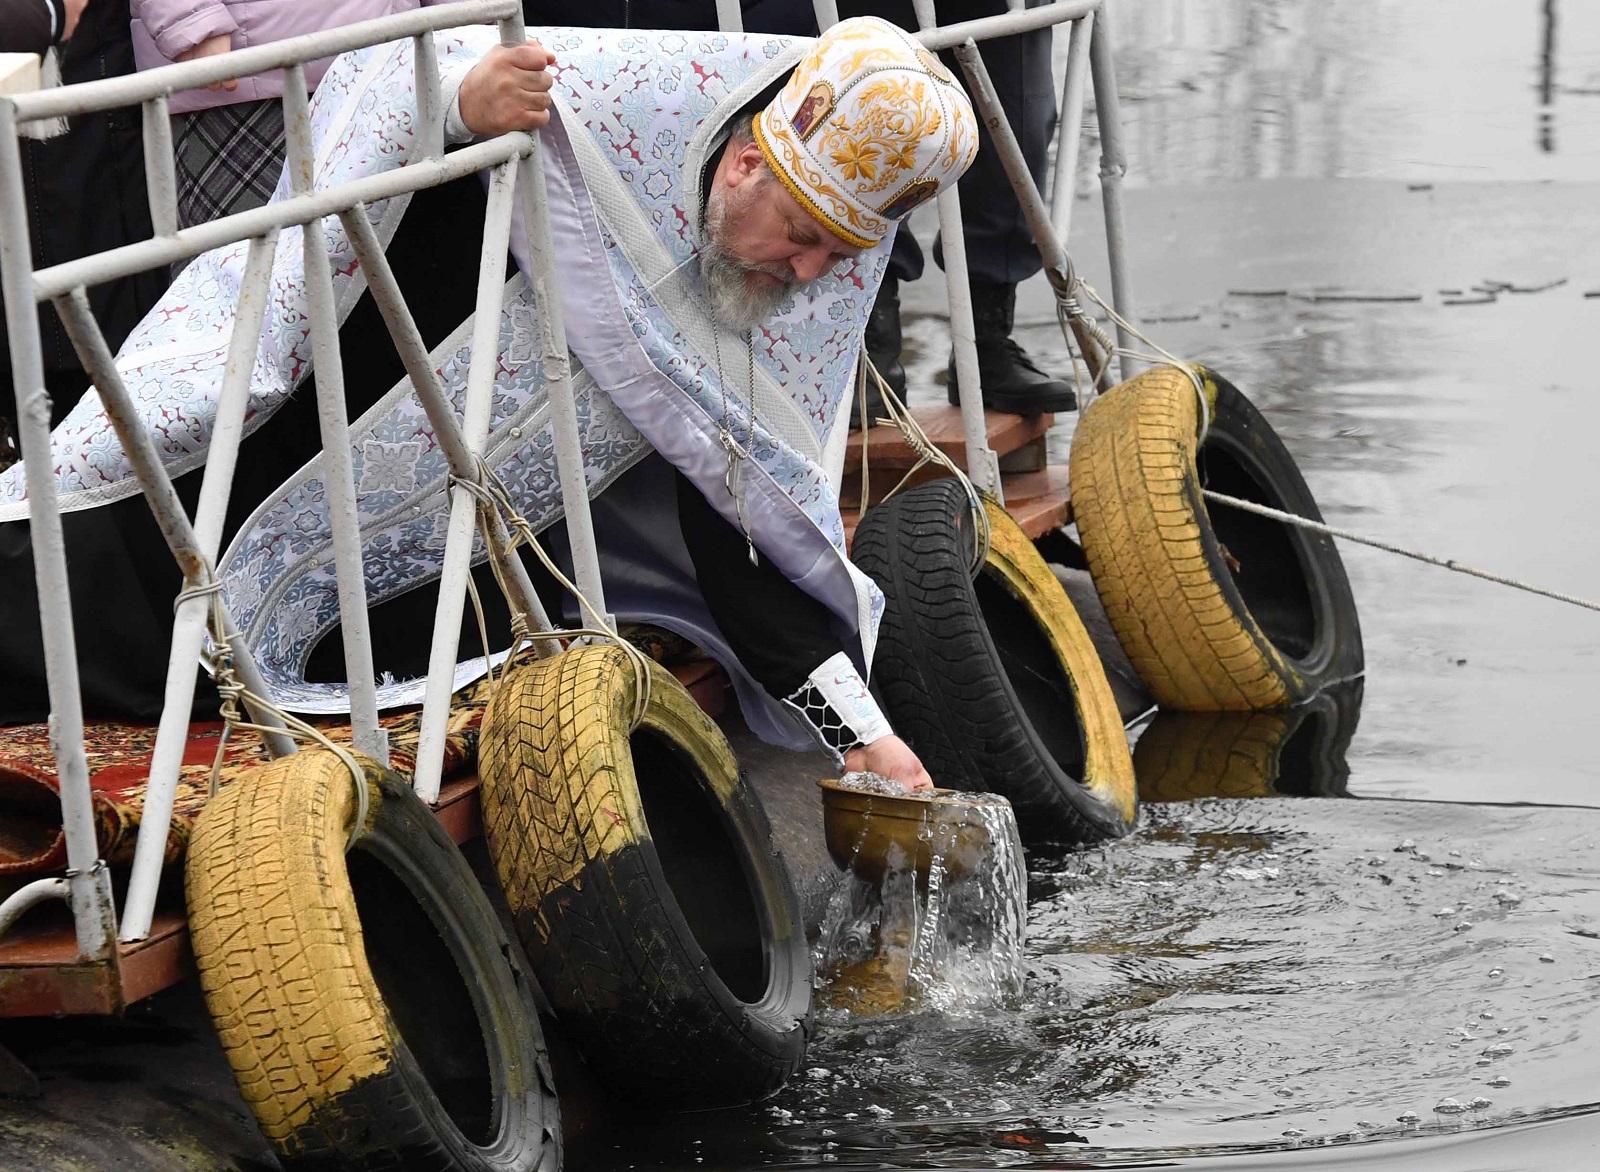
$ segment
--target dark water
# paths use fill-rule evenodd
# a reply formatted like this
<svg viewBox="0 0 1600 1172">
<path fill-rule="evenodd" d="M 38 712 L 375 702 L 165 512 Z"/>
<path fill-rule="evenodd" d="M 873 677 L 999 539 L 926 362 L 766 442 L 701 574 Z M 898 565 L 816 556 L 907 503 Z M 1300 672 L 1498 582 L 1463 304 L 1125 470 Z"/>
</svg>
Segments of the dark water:
<svg viewBox="0 0 1600 1172">
<path fill-rule="evenodd" d="M 1193 770 L 1142 773 L 1148 796 L 1214 792 L 1268 795 L 1147 804 L 1138 833 L 1114 846 L 1034 867 L 1026 992 L 1003 1010 L 827 1024 L 814 1042 L 810 1076 L 751 1113 L 681 1118 L 608 1153 L 618 1167 L 1055 1167 L 1154 1160 L 1221 1169 L 1357 1163 L 1372 1168 L 1549 1170 L 1599 1166 L 1600 1009 L 1600 765 L 1596 765 L 1600 616 L 1358 548 L 1344 547 L 1365 630 L 1368 670 L 1363 701 L 1314 757 L 1264 752 L 1281 728 L 1163 727 Z M 1119 0 L 1114 4 L 1131 160 L 1129 215 L 1135 295 L 1151 334 L 1176 353 L 1212 363 L 1253 396 L 1296 455 L 1331 522 L 1576 593 L 1600 597 L 1600 493 L 1595 456 L 1600 374 L 1591 346 L 1600 335 L 1600 289 L 1600 4 L 1569 1 Z M 907 290 L 918 393 L 942 396 L 944 290 L 927 280 Z M 1096 185 L 1084 170 L 1072 249 L 1088 279 L 1107 291 Z M 1065 362 L 1043 287 L 1024 289 L 1022 337 L 1043 358 Z M 1493 280 L 1562 286 L 1449 307 L 1442 292 Z M 1313 302 L 1316 288 L 1421 297 L 1410 303 Z M 1274 288 L 1305 297 L 1232 296 Z M 1071 423 L 1054 440 L 1064 460 Z"/>
</svg>

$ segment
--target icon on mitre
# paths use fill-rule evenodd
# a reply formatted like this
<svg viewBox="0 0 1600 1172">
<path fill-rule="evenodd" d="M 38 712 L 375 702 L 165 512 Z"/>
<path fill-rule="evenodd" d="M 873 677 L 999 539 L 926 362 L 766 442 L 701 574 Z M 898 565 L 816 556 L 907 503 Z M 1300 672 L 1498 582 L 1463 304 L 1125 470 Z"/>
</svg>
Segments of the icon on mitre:
<svg viewBox="0 0 1600 1172">
<path fill-rule="evenodd" d="M 832 110 L 834 102 L 834 93 L 831 85 L 825 81 L 818 81 L 810 88 L 791 121 L 791 125 L 800 141 L 805 142 Z"/>
</svg>

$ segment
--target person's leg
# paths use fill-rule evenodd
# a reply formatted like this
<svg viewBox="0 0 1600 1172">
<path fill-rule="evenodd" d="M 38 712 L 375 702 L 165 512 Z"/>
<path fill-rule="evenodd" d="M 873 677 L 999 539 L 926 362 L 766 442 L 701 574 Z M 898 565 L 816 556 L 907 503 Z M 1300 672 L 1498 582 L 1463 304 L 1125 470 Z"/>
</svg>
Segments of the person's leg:
<svg viewBox="0 0 1600 1172">
<path fill-rule="evenodd" d="M 978 155 L 960 183 L 964 234 L 985 404 L 996 409 L 1026 414 L 1072 409 L 1077 403 L 1070 386 L 1043 373 L 1010 337 L 1013 328 L 1016 284 L 1037 273 L 1043 265 L 1024 216 L 988 133 L 981 134 Z M 1050 61 L 1053 30 L 1048 29 L 979 43 L 980 51 L 1036 184 L 1044 182 L 1055 111 Z M 840 16 L 876 15 L 909 29 L 917 28 L 910 0 L 840 0 Z M 872 314 L 879 352 L 899 342 L 898 287 L 888 282 Z M 941 25 L 1007 12 L 1006 0 L 939 0 L 935 7 Z M 959 401 L 953 361 L 949 373 L 949 401 Z M 880 370 L 891 364 L 869 345 L 869 351 Z M 952 53 L 941 55 L 949 69 L 962 76 Z M 934 260 L 943 267 L 942 249 L 936 240 Z M 1048 0 L 1029 0 L 1030 8 Z"/>
<path fill-rule="evenodd" d="M 980 372 L 986 407 L 1022 414 L 1075 409 L 1076 397 L 1068 383 L 1051 377 L 1011 338 L 1017 285 L 1042 270 L 1041 256 L 990 135 L 983 134 L 975 162 L 960 182 L 962 214 Z M 1050 60 L 1054 29 L 1048 28 L 1029 33 L 980 42 L 980 53 L 1037 187 L 1044 190 L 1050 141 L 1057 120 Z M 942 20 L 971 19 L 1004 10 L 1004 4 L 989 0 L 948 0 L 939 6 Z M 959 388 L 952 356 L 948 374 L 949 402 L 958 403 Z M 936 241 L 933 255 L 942 268 L 942 249 Z M 1028 8 L 1048 1 L 1029 0 Z"/>
</svg>

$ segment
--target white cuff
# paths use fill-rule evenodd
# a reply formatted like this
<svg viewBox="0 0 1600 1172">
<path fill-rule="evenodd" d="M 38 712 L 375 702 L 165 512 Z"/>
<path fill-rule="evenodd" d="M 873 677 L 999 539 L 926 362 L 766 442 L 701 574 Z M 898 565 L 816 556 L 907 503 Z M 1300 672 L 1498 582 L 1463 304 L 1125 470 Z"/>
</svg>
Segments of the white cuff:
<svg viewBox="0 0 1600 1172">
<path fill-rule="evenodd" d="M 819 742 L 841 762 L 845 752 L 893 733 L 892 728 L 870 693 L 867 684 L 845 653 L 839 652 L 811 671 L 804 685 L 784 701 L 805 719 Z"/>
<path fill-rule="evenodd" d="M 475 135 L 463 122 L 460 110 L 460 89 L 465 77 L 478 62 L 478 58 L 447 66 L 441 70 L 440 77 L 441 100 L 445 110 L 444 139 L 447 144 L 454 145 L 470 141 Z"/>
</svg>

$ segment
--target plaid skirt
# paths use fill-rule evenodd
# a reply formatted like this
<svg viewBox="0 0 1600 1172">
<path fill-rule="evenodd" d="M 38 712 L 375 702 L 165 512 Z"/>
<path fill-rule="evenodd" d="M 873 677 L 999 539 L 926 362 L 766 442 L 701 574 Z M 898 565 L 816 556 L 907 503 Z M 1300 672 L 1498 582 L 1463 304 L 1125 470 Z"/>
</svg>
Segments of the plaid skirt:
<svg viewBox="0 0 1600 1172">
<path fill-rule="evenodd" d="M 283 109 L 277 98 L 221 106 L 174 117 L 178 215 L 181 229 L 268 203 L 284 166 L 285 148 Z"/>
</svg>

